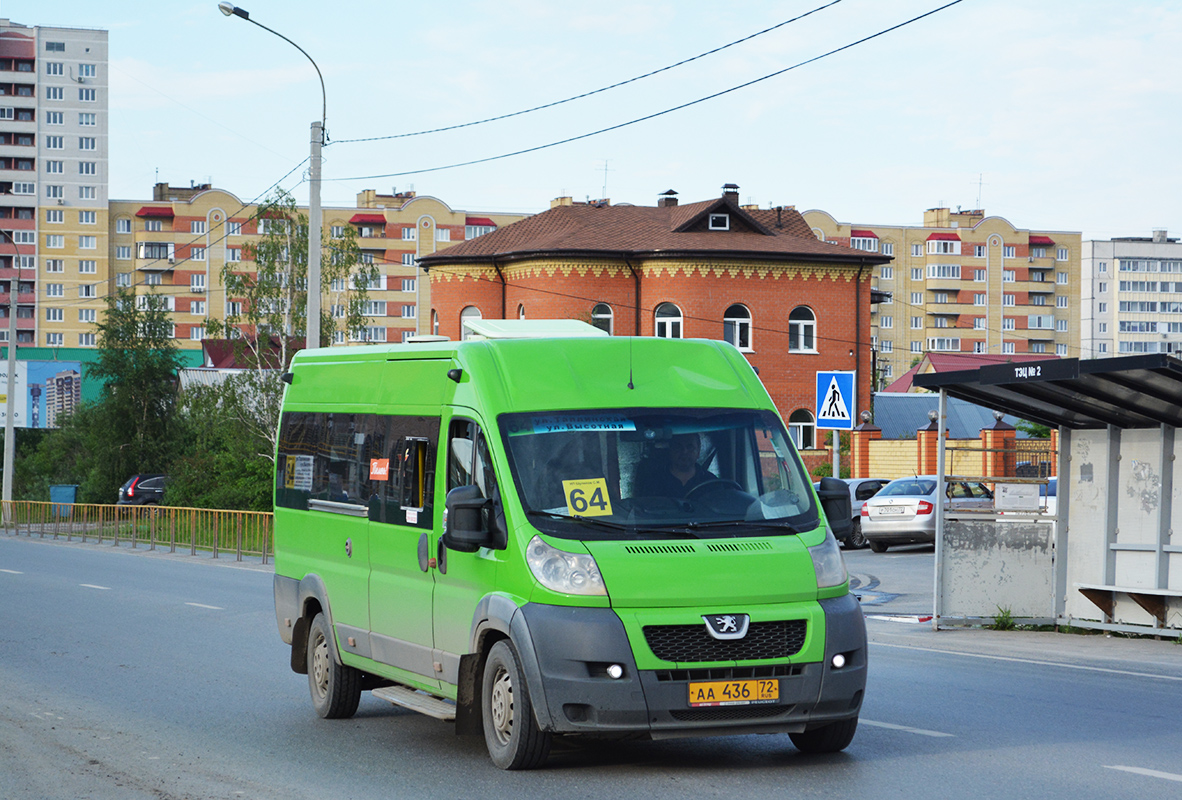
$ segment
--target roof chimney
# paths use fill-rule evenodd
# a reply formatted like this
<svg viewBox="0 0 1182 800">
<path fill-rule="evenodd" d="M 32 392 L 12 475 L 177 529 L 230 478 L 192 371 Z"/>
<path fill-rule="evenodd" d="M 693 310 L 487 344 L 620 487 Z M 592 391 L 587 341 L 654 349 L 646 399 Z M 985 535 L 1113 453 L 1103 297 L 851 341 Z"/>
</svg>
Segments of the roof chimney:
<svg viewBox="0 0 1182 800">
<path fill-rule="evenodd" d="M 722 197 L 731 201 L 738 205 L 739 189 L 738 185 L 731 183 L 723 184 L 722 190 L 723 189 Z"/>
<path fill-rule="evenodd" d="M 674 207 L 678 205 L 677 192 L 671 189 L 658 196 L 657 207 Z"/>
<path fill-rule="evenodd" d="M 1152 233 L 1152 241 L 1155 243 L 1164 243 L 1168 242 L 1167 229 L 1154 229 Z"/>
</svg>

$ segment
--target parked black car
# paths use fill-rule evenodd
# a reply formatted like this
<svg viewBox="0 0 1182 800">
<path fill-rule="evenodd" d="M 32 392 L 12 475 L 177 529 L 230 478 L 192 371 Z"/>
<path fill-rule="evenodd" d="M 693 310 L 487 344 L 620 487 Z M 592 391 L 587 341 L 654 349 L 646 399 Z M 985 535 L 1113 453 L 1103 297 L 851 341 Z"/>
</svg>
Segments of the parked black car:
<svg viewBox="0 0 1182 800">
<path fill-rule="evenodd" d="M 158 474 L 137 474 L 128 479 L 121 487 L 119 491 L 118 505 L 159 505 L 162 501 L 167 480 L 167 476 Z"/>
</svg>

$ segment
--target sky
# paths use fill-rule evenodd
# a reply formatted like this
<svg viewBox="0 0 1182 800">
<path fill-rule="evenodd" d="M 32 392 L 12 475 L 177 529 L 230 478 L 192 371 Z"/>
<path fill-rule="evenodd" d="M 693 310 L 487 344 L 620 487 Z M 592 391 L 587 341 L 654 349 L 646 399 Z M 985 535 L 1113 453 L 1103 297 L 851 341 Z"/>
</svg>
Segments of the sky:
<svg viewBox="0 0 1182 800">
<path fill-rule="evenodd" d="M 1182 95 L 1182 3 L 1127 0 L 966 0 L 833 55 L 824 55 L 938 8 L 949 0 L 845 0 L 726 49 L 618 88 L 532 113 L 444 132 L 366 142 L 352 141 L 462 125 L 582 95 L 696 57 L 826 5 L 832 0 L 722 2 L 626 0 L 414 3 L 282 0 L 246 0 L 250 17 L 303 47 L 324 73 L 329 144 L 324 151 L 322 203 L 351 207 L 362 189 L 417 191 L 465 211 L 539 213 L 560 195 L 650 206 L 670 188 L 685 202 L 715 198 L 725 183 L 738 184 L 741 202 L 824 210 L 845 223 L 920 224 L 927 207 L 981 208 L 1022 228 L 1082 232 L 1085 239 L 1148 235 L 1156 228 L 1182 236 Z M 216 1 L 0 0 L 0 16 L 27 25 L 103 28 L 109 30 L 110 197 L 147 200 L 156 181 L 180 185 L 209 182 L 249 202 L 281 186 L 306 203 L 309 124 L 321 116 L 322 96 L 314 68 L 294 46 L 248 21 L 219 13 Z M 533 148 L 615 127 L 610 131 L 524 154 L 446 170 L 440 168 Z M 679 110 L 627 124 L 774 74 L 780 74 Z"/>
</svg>

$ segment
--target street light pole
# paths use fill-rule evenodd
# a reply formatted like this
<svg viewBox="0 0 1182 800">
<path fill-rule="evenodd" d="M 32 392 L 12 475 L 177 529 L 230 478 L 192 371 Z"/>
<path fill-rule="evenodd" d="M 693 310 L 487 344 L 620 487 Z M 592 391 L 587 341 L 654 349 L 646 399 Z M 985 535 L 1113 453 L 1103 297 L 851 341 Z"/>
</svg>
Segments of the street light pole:
<svg viewBox="0 0 1182 800">
<path fill-rule="evenodd" d="M 309 182 L 310 189 L 309 208 L 306 341 L 304 346 L 317 349 L 320 345 L 321 299 L 321 232 L 322 222 L 321 199 L 321 150 L 325 141 L 326 105 L 326 95 L 323 77 L 316 63 L 306 51 L 289 38 L 250 18 L 249 12 L 228 2 L 219 2 L 218 8 L 226 16 L 237 16 L 277 36 L 295 47 L 306 57 L 316 70 L 322 88 L 322 118 L 311 123 L 310 171 Z"/>
</svg>

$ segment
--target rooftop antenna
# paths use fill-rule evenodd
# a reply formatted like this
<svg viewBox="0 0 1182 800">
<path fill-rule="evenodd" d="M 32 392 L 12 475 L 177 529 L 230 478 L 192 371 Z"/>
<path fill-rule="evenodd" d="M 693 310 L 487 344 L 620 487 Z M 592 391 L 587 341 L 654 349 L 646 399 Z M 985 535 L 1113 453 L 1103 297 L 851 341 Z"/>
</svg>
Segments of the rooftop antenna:
<svg viewBox="0 0 1182 800">
<path fill-rule="evenodd" d="M 601 196 L 603 198 L 608 198 L 608 172 L 613 170 L 609 170 L 609 160 L 604 158 L 603 167 L 604 178 Z"/>
<path fill-rule="evenodd" d="M 982 208 L 981 201 L 981 188 L 983 185 L 983 173 L 979 173 L 979 177 L 977 182 L 978 188 L 976 203 L 976 209 L 979 210 Z"/>
</svg>

